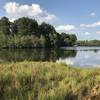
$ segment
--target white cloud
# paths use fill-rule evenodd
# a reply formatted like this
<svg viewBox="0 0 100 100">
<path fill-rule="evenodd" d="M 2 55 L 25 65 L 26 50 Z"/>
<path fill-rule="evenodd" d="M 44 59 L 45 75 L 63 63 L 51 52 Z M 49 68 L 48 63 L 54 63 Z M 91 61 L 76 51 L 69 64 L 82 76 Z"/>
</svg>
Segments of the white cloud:
<svg viewBox="0 0 100 100">
<path fill-rule="evenodd" d="M 90 24 L 81 24 L 80 27 L 83 28 L 94 28 L 100 26 L 100 21 Z"/>
<path fill-rule="evenodd" d="M 92 35 L 90 34 L 92 33 L 88 32 L 83 33 L 86 35 Z"/>
<path fill-rule="evenodd" d="M 6 12 L 7 17 L 10 17 L 12 19 L 10 20 L 16 19 L 20 17 L 28 17 L 35 18 L 39 21 L 42 22 L 43 21 L 47 21 L 47 22 L 51 21 L 57 17 L 53 14 L 48 13 L 47 11 L 43 10 L 39 4 L 34 4 L 34 3 L 31 5 L 26 5 L 28 4 L 24 5 L 20 5 L 19 3 L 13 2 L 9 2 L 5 4 L 4 7 L 4 8 Z"/>
<path fill-rule="evenodd" d="M 56 27 L 56 30 L 61 32 L 65 32 L 74 30 L 75 28 L 75 26 L 73 25 L 60 25 Z"/>
<path fill-rule="evenodd" d="M 83 33 L 88 36 L 89 35 L 96 34 L 100 35 L 100 31 L 95 31 L 97 32 L 83 32 L 82 35 Z"/>
<path fill-rule="evenodd" d="M 56 16 L 52 14 L 50 15 L 49 13 L 46 18 L 45 16 L 46 21 L 47 20 L 51 20 L 55 18 Z"/>
<path fill-rule="evenodd" d="M 100 34 L 100 31 L 97 31 L 96 34 Z"/>
<path fill-rule="evenodd" d="M 11 23 L 12 22 L 13 22 L 17 19 L 15 18 L 11 18 L 9 19 Z"/>
<path fill-rule="evenodd" d="M 90 12 L 90 16 L 95 17 L 96 15 L 95 11 L 94 13 L 93 11 L 91 14 Z"/>
</svg>

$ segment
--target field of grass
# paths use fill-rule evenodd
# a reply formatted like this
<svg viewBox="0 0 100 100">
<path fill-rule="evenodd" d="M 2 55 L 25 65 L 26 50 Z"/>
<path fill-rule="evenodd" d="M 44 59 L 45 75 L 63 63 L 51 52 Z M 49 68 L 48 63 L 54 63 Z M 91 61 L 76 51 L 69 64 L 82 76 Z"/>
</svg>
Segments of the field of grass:
<svg viewBox="0 0 100 100">
<path fill-rule="evenodd" d="M 67 66 L 63 64 L 58 64 L 50 62 L 31 62 L 23 61 L 25 62 L 8 63 L 2 64 L 1 62 L 0 67 L 0 100 L 100 100 L 100 69 L 98 68 L 86 69 L 76 68 L 72 68 Z"/>
</svg>

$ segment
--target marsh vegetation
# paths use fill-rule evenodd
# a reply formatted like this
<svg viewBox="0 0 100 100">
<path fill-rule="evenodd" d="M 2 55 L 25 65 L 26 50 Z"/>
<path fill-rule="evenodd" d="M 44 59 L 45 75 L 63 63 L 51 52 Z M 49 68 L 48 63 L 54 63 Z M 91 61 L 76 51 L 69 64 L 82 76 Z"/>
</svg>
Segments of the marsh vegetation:
<svg viewBox="0 0 100 100">
<path fill-rule="evenodd" d="M 88 69 L 82 68 L 84 69 L 76 68 L 72 68 L 63 64 L 58 64 L 50 62 L 31 62 L 23 61 L 25 62 L 7 63 L 3 64 L 5 63 L 0 64 L 0 99 L 3 100 L 88 100 L 85 98 L 91 98 L 91 100 L 99 100 L 100 98 L 100 69 L 98 68 Z"/>
</svg>

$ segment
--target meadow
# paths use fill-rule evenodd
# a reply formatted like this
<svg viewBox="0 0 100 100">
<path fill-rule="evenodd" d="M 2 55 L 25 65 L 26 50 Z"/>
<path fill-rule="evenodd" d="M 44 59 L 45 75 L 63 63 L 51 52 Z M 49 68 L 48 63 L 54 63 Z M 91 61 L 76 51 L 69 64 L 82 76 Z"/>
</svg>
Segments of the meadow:
<svg viewBox="0 0 100 100">
<path fill-rule="evenodd" d="M 100 100 L 100 69 L 98 68 L 73 68 L 68 66 L 64 64 L 59 64 L 51 62 L 36 62 L 22 61 L 24 62 L 1 63 L 0 66 L 0 100 Z"/>
</svg>

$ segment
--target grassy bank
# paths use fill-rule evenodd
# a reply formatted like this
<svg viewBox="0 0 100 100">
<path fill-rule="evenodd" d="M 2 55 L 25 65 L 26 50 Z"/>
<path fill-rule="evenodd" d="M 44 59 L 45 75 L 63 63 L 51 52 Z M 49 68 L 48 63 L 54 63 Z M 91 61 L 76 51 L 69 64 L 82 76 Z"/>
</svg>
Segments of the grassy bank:
<svg viewBox="0 0 100 100">
<path fill-rule="evenodd" d="M 50 62 L 22 62 L 20 63 L 1 64 L 0 65 L 0 100 L 100 100 L 100 86 L 99 88 L 100 82 L 100 69 L 98 68 L 90 69 L 86 69 L 72 68 L 67 66 L 63 64 L 57 64 Z M 90 98 L 92 99 L 87 99 Z"/>
</svg>

